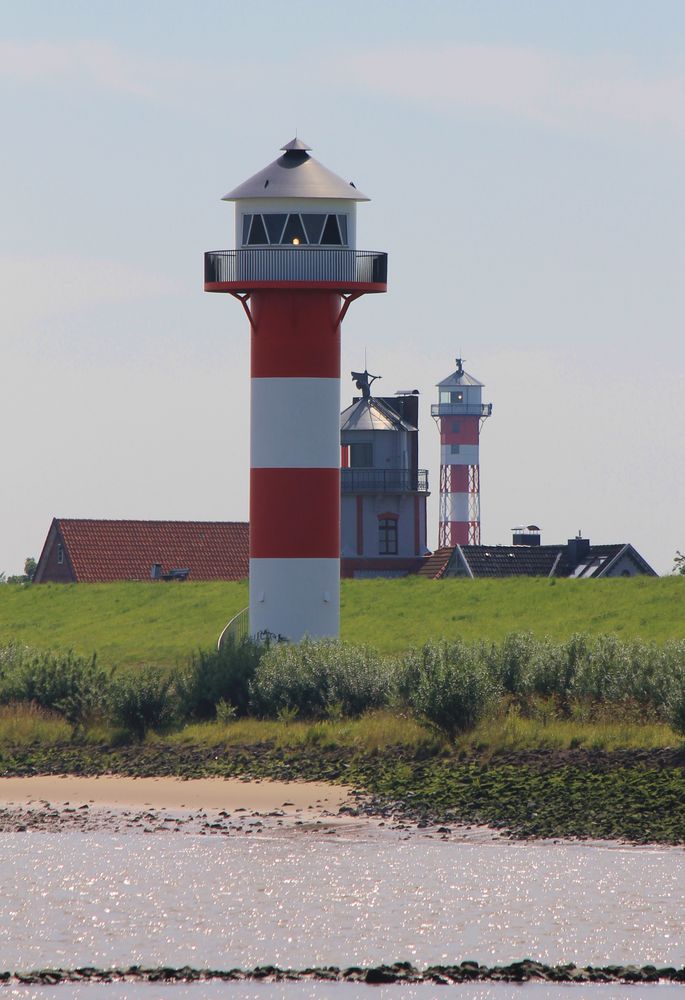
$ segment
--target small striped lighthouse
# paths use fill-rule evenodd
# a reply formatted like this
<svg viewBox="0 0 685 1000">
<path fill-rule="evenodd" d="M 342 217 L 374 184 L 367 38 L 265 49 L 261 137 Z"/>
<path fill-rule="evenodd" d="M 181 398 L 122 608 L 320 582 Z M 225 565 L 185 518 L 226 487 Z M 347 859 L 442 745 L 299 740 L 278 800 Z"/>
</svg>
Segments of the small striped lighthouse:
<svg viewBox="0 0 685 1000">
<path fill-rule="evenodd" d="M 259 636 L 269 632 L 295 642 L 304 637 L 337 637 L 339 633 L 340 581 L 340 325 L 352 301 L 366 293 L 386 291 L 387 254 L 356 250 L 356 202 L 369 200 L 350 182 L 345 181 L 313 159 L 306 144 L 296 138 L 282 147 L 282 156 L 223 197 L 235 203 L 235 250 L 205 253 L 205 291 L 228 293 L 241 302 L 251 329 L 251 417 L 249 634 Z"/>
<path fill-rule="evenodd" d="M 431 406 L 431 415 L 435 418 L 440 434 L 441 455 L 440 478 L 439 547 L 467 544 L 480 545 L 480 481 L 479 438 L 483 421 L 492 413 L 492 404 L 483 404 L 481 400 L 483 384 L 463 370 L 462 358 L 456 358 L 456 371 L 438 384 L 439 402 Z"/>
</svg>

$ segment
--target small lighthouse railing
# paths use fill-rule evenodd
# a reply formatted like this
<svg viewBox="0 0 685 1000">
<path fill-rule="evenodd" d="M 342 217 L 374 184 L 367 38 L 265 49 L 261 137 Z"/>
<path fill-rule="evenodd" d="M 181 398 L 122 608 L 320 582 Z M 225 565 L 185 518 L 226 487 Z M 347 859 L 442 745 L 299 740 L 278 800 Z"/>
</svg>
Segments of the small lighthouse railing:
<svg viewBox="0 0 685 1000">
<path fill-rule="evenodd" d="M 239 283 L 245 281 L 301 281 L 364 284 L 385 284 L 387 280 L 387 253 L 359 250 L 294 247 L 217 251 L 205 252 L 205 284 L 222 283 Z"/>
<path fill-rule="evenodd" d="M 484 418 L 490 416 L 492 412 L 492 404 L 441 403 L 431 405 L 431 417 L 450 416 L 476 416 Z"/>
<path fill-rule="evenodd" d="M 378 492 L 400 493 L 405 492 L 428 492 L 428 471 L 423 469 L 415 471 L 407 470 L 394 470 L 367 468 L 342 468 L 341 473 L 341 489 L 343 493 Z"/>
<path fill-rule="evenodd" d="M 219 650 L 228 642 L 233 642 L 234 645 L 238 645 L 249 635 L 249 608 L 245 608 L 233 617 L 227 624 L 223 630 L 218 640 L 217 647 Z"/>
</svg>

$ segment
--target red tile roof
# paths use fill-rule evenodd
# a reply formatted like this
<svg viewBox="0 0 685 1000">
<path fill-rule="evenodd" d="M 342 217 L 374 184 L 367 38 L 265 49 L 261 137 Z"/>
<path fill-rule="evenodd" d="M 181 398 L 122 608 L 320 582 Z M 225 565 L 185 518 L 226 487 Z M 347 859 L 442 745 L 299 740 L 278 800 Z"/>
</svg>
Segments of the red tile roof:
<svg viewBox="0 0 685 1000">
<path fill-rule="evenodd" d="M 152 564 L 162 564 L 162 573 L 168 573 L 171 569 L 189 568 L 189 580 L 239 580 L 248 578 L 248 522 L 152 521 L 120 520 L 68 519 L 55 519 L 55 525 L 62 536 L 65 548 L 78 582 L 107 582 L 121 580 L 149 580 Z"/>
</svg>

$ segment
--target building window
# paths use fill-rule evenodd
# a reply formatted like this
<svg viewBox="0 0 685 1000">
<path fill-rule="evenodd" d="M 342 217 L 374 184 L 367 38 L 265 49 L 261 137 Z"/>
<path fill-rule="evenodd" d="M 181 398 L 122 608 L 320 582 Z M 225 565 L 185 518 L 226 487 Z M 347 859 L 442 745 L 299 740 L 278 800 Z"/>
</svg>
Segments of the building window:
<svg viewBox="0 0 685 1000">
<path fill-rule="evenodd" d="M 456 420 L 455 419 L 452 423 L 451 427 L 452 433 L 459 433 L 460 431 L 460 421 Z"/>
<path fill-rule="evenodd" d="M 370 443 L 356 443 L 349 446 L 349 463 L 351 468 L 373 468 L 373 445 Z"/>
<path fill-rule="evenodd" d="M 379 555 L 396 555 L 398 551 L 398 523 L 396 518 L 381 518 L 379 521 Z"/>
<path fill-rule="evenodd" d="M 459 391 L 451 391 L 450 394 L 450 402 L 454 404 L 463 402 L 463 392 Z"/>
<path fill-rule="evenodd" d="M 451 454 L 459 454 L 460 452 L 460 445 L 458 444 L 451 444 L 450 449 L 451 447 Z"/>
<path fill-rule="evenodd" d="M 64 552 L 62 543 L 57 543 L 57 563 L 61 566 L 64 562 Z"/>
</svg>

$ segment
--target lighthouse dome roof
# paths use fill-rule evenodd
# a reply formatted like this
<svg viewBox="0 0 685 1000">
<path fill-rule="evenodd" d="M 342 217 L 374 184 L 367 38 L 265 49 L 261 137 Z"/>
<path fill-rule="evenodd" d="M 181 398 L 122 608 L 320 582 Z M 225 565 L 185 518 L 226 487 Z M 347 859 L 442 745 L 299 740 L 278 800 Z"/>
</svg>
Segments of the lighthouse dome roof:
<svg viewBox="0 0 685 1000">
<path fill-rule="evenodd" d="M 462 359 L 458 357 L 456 370 L 449 376 L 437 384 L 438 387 L 461 386 L 483 387 L 483 383 L 478 380 L 463 369 Z"/>
<path fill-rule="evenodd" d="M 351 183 L 344 180 L 317 161 L 308 152 L 311 148 L 299 138 L 295 138 L 282 147 L 283 154 L 263 169 L 223 196 L 222 200 L 235 201 L 251 198 L 343 199 L 355 201 L 366 201 L 371 200 Z"/>
<path fill-rule="evenodd" d="M 345 432 L 352 431 L 381 431 L 416 430 L 411 424 L 401 418 L 398 413 L 378 398 L 369 397 L 359 399 L 354 402 L 342 412 L 340 419 L 340 429 Z"/>
</svg>

